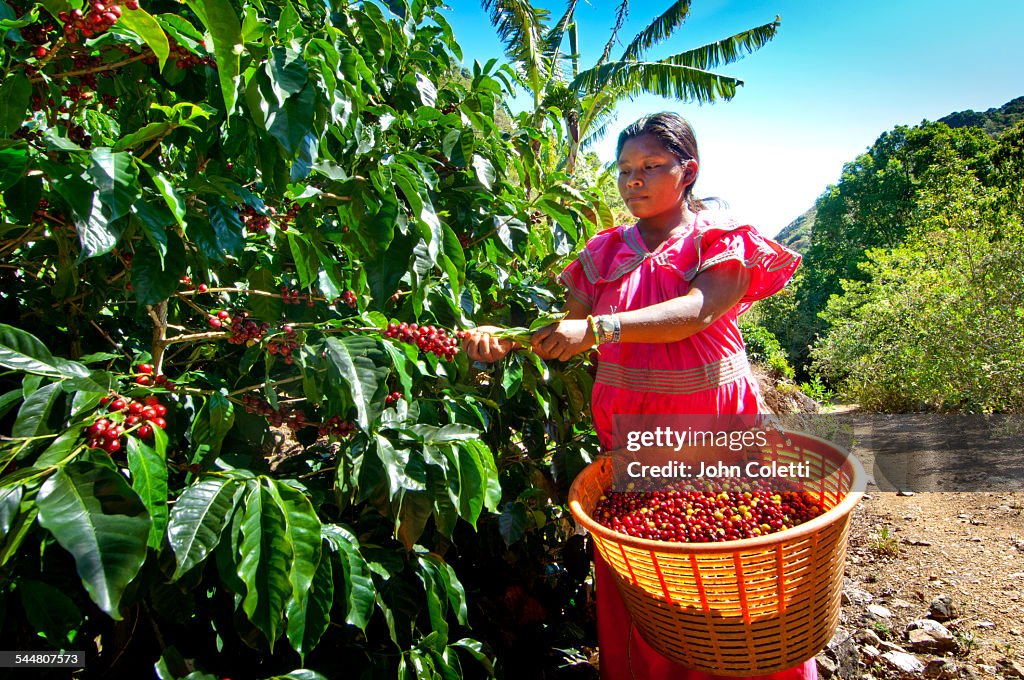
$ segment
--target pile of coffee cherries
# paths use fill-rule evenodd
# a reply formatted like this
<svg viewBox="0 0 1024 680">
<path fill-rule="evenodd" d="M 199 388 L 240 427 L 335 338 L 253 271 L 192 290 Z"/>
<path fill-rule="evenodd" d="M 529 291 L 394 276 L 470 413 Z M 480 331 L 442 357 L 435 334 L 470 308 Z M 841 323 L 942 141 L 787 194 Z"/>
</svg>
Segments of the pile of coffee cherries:
<svg viewBox="0 0 1024 680">
<path fill-rule="evenodd" d="M 593 513 L 594 519 L 605 527 L 634 537 L 660 541 L 698 543 L 736 540 L 766 535 L 797 526 L 822 514 L 823 510 L 813 495 L 806 492 L 774 490 L 758 484 L 726 482 L 713 488 L 695 489 L 691 485 L 675 484 L 659 490 L 646 492 L 608 492 L 600 498 Z"/>
<path fill-rule="evenodd" d="M 137 385 L 148 386 L 152 385 L 160 387 L 164 387 L 169 390 L 173 390 L 175 386 L 173 382 L 168 379 L 167 376 L 162 374 L 154 375 L 154 368 L 152 364 L 144 363 L 135 366 L 137 373 L 134 379 Z"/>
<path fill-rule="evenodd" d="M 151 395 L 140 401 L 116 397 L 104 397 L 99 404 L 106 406 L 112 418 L 101 418 L 86 428 L 87 445 L 91 448 L 104 450 L 110 455 L 122 449 L 122 438 L 131 427 L 139 426 L 131 432 L 143 439 L 150 439 L 153 435 L 154 428 L 166 429 L 167 407 L 161 403 L 157 397 Z M 124 415 L 122 419 L 114 414 Z"/>
<path fill-rule="evenodd" d="M 459 340 L 464 334 L 460 330 L 455 337 L 450 337 L 444 329 L 433 326 L 419 326 L 415 323 L 411 324 L 404 323 L 398 324 L 390 323 L 383 337 L 400 340 L 402 342 L 415 345 L 422 351 L 430 352 L 441 358 L 452 360 L 459 351 Z"/>
</svg>

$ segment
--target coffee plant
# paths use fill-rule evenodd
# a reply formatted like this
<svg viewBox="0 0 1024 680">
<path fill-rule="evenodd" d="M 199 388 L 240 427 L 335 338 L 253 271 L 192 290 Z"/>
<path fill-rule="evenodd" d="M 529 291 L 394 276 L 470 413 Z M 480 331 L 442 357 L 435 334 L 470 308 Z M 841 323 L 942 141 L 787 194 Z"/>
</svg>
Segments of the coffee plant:
<svg viewBox="0 0 1024 680">
<path fill-rule="evenodd" d="M 560 143 L 557 109 L 502 125 L 515 74 L 493 61 L 463 71 L 461 51 L 437 0 L 313 3 L 306 0 L 125 0 L 121 5 L 46 0 L 29 4 L 0 3 L 0 254 L 0 635 L 6 649 L 78 649 L 87 652 L 83 677 L 356 677 L 449 678 L 508 675 L 580 641 L 587 556 L 563 506 L 568 483 L 596 449 L 585 406 L 592 380 L 583 361 L 548 365 L 529 352 L 516 353 L 502 366 L 473 366 L 459 350 L 459 331 L 485 322 L 520 327 L 557 308 L 563 295 L 554 277 L 581 241 L 612 222 L 602 195 L 557 172 Z"/>
</svg>

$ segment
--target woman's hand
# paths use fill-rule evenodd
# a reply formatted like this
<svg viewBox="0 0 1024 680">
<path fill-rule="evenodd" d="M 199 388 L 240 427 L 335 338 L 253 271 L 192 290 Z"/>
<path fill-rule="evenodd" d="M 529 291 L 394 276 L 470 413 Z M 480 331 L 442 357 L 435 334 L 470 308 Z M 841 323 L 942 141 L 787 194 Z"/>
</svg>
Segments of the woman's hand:
<svg viewBox="0 0 1024 680">
<path fill-rule="evenodd" d="M 594 344 L 594 337 L 589 322 L 585 319 L 567 319 L 558 323 L 543 327 L 533 334 L 531 345 L 534 351 L 543 359 L 556 359 L 565 361 L 577 354 L 591 348 Z"/>
<path fill-rule="evenodd" d="M 519 345 L 509 340 L 500 339 L 490 334 L 502 329 L 495 326 L 481 326 L 466 331 L 463 340 L 463 349 L 472 361 L 479 361 L 490 363 L 501 361 L 510 351 Z"/>
</svg>

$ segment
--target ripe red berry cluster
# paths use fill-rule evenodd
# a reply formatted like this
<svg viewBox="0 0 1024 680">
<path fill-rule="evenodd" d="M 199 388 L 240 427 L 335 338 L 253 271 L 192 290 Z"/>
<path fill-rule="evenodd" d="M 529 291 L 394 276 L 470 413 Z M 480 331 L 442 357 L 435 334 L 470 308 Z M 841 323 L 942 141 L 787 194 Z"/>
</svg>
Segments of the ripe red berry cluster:
<svg viewBox="0 0 1024 680">
<path fill-rule="evenodd" d="M 340 437 L 348 436 L 356 431 L 355 423 L 344 421 L 339 416 L 333 416 L 319 426 L 318 431 L 321 436 L 328 436 L 332 435 Z"/>
<path fill-rule="evenodd" d="M 247 230 L 251 233 L 260 233 L 266 231 L 270 224 L 270 216 L 261 213 L 251 206 L 245 206 L 240 212 L 240 216 L 244 223 Z"/>
<path fill-rule="evenodd" d="M 162 374 L 154 375 L 154 367 L 150 364 L 144 363 L 136 366 L 137 375 L 135 377 L 135 383 L 144 386 L 151 386 L 149 385 L 164 387 L 169 390 L 173 390 L 175 386 L 173 382 L 169 380 L 167 376 Z"/>
<path fill-rule="evenodd" d="M 65 123 L 69 123 L 67 133 L 68 139 L 78 145 L 85 149 L 91 148 L 92 137 L 83 126 L 67 121 L 58 121 L 58 124 Z"/>
<path fill-rule="evenodd" d="M 276 220 L 282 230 L 286 231 L 295 220 L 299 211 L 299 207 L 297 203 L 290 201 L 286 203 L 286 208 L 284 213 L 278 214 L 274 207 L 268 205 L 268 211 Z"/>
<path fill-rule="evenodd" d="M 40 198 L 37 210 L 33 213 L 32 222 L 36 224 L 43 222 L 46 217 L 47 211 L 50 206 L 49 202 L 45 198 Z"/>
<path fill-rule="evenodd" d="M 20 29 L 21 36 L 26 42 L 38 46 L 33 49 L 33 55 L 41 59 L 46 56 L 47 51 L 42 45 L 52 41 L 55 28 L 54 24 L 48 21 L 40 21 L 24 27 Z M 16 7 L 12 7 L 16 15 L 21 15 L 22 10 Z"/>
<path fill-rule="evenodd" d="M 305 413 L 301 411 L 292 411 L 282 406 L 275 409 L 266 400 L 251 394 L 241 396 L 242 407 L 248 412 L 265 417 L 271 425 L 276 426 L 286 425 L 293 430 L 297 430 L 309 425 Z"/>
<path fill-rule="evenodd" d="M 121 7 L 116 4 L 106 5 L 100 0 L 90 0 L 89 7 L 85 13 L 80 9 L 75 9 L 70 12 L 62 11 L 57 16 L 64 25 L 64 36 L 68 43 L 78 43 L 83 38 L 91 38 L 106 31 L 116 23 L 122 14 Z M 134 10 L 139 8 L 137 0 L 125 0 L 124 4 L 126 9 Z"/>
<path fill-rule="evenodd" d="M 263 336 L 269 329 L 269 323 L 259 323 L 249 319 L 249 313 L 245 311 L 238 312 L 233 316 L 226 310 L 221 310 L 209 317 L 208 322 L 212 328 L 227 328 L 233 333 L 227 340 L 231 344 L 251 346 L 261 340 Z"/>
<path fill-rule="evenodd" d="M 177 43 L 173 38 L 170 41 L 170 55 L 174 60 L 175 65 L 178 69 L 185 70 L 193 68 L 199 65 L 207 65 L 215 68 L 215 63 L 214 59 L 208 56 L 202 57 L 192 53 L 186 48 Z"/>
<path fill-rule="evenodd" d="M 24 139 L 30 143 L 37 144 L 41 142 L 43 137 L 42 131 L 37 129 L 31 129 L 24 126 L 21 127 L 12 134 L 12 139 Z"/>
<path fill-rule="evenodd" d="M 753 485 L 722 486 L 722 490 L 697 490 L 679 484 L 651 492 L 614 492 L 603 495 L 595 507 L 594 518 L 601 524 L 613 530 L 639 538 L 673 542 L 713 542 L 744 539 L 774 533 L 808 521 L 821 514 L 822 510 L 812 496 L 805 492 L 777 491 Z"/>
<path fill-rule="evenodd" d="M 268 353 L 272 355 L 281 355 L 285 363 L 289 365 L 294 364 L 293 352 L 298 349 L 299 345 L 294 328 L 289 325 L 281 327 L 285 334 L 283 338 L 277 337 L 271 339 L 267 346 Z"/>
<path fill-rule="evenodd" d="M 396 403 L 403 397 L 403 393 L 398 391 L 394 391 L 385 397 L 385 404 L 389 406 Z"/>
<path fill-rule="evenodd" d="M 307 297 L 302 295 L 300 291 L 296 289 L 289 290 L 286 286 L 281 286 L 281 296 L 284 304 L 301 304 L 305 300 L 308 307 L 313 307 L 314 303 L 313 296 L 311 295 Z"/>
<path fill-rule="evenodd" d="M 87 444 L 90 448 L 101 448 L 111 455 L 122 448 L 121 439 L 127 428 L 139 427 L 132 432 L 145 440 L 153 436 L 154 426 L 164 430 L 167 424 L 165 418 L 168 408 L 159 402 L 158 398 L 152 395 L 143 401 L 129 400 L 119 397 L 105 397 L 100 401 L 100 405 L 107 405 L 109 414 L 126 414 L 121 421 L 102 418 L 86 428 Z"/>
<path fill-rule="evenodd" d="M 459 350 L 459 341 L 454 337 L 450 337 L 445 330 L 431 325 L 421 327 L 414 323 L 408 324 L 404 322 L 400 324 L 390 323 L 384 335 L 388 338 L 397 339 L 403 342 L 416 345 L 421 351 L 431 352 L 439 357 L 452 360 Z M 461 331 L 456 334 L 459 339 L 463 336 Z"/>
<path fill-rule="evenodd" d="M 355 292 L 351 290 L 345 290 L 340 300 L 342 302 L 351 308 L 357 308 L 358 302 Z"/>
</svg>

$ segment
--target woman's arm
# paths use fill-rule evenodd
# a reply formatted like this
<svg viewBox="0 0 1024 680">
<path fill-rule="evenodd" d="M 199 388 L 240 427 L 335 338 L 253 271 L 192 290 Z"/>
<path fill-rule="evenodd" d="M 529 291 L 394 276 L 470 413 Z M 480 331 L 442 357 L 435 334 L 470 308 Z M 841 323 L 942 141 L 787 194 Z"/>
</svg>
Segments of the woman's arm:
<svg viewBox="0 0 1024 680">
<path fill-rule="evenodd" d="M 729 260 L 695 277 L 688 292 L 680 297 L 640 309 L 617 314 L 621 329 L 620 342 L 639 343 L 666 343 L 675 342 L 705 330 L 740 301 L 750 286 L 751 273 L 739 262 Z M 533 337 L 533 349 L 543 358 L 565 360 L 594 346 L 594 337 L 586 318 L 580 320 L 568 319 L 540 330 Z"/>
</svg>

